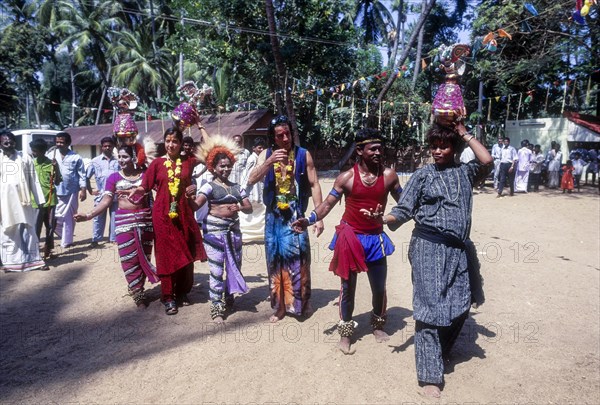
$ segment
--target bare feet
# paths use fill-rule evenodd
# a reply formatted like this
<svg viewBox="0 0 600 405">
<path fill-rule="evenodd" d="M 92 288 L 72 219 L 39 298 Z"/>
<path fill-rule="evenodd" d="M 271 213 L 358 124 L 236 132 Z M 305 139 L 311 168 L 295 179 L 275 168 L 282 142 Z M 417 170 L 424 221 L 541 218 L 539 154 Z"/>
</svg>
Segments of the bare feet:
<svg viewBox="0 0 600 405">
<path fill-rule="evenodd" d="M 223 324 L 224 322 L 224 318 L 220 316 L 216 316 L 213 320 L 214 323 L 219 324 Z"/>
<path fill-rule="evenodd" d="M 278 311 L 278 312 L 273 313 L 269 319 L 270 322 L 272 323 L 276 323 L 285 317 L 285 312 Z"/>
<path fill-rule="evenodd" d="M 338 344 L 338 348 L 346 355 L 351 355 L 355 353 L 355 350 L 351 350 L 351 341 L 350 337 L 341 337 L 339 342 Z"/>
<path fill-rule="evenodd" d="M 421 395 L 427 398 L 440 398 L 441 396 L 441 392 L 438 386 L 434 385 L 424 385 L 421 392 L 420 393 Z"/>
<path fill-rule="evenodd" d="M 388 334 L 382 330 L 378 329 L 374 329 L 376 330 L 373 330 L 373 334 L 375 337 L 377 343 L 380 343 L 391 340 Z"/>
</svg>

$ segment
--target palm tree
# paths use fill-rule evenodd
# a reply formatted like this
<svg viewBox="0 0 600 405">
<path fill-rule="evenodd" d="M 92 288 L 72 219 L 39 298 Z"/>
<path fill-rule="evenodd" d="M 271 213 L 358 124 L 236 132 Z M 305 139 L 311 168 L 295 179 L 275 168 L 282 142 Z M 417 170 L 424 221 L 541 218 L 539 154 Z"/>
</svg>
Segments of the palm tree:
<svg viewBox="0 0 600 405">
<path fill-rule="evenodd" d="M 230 90 L 229 84 L 230 82 L 230 66 L 226 61 L 223 66 L 216 70 L 213 81 L 214 93 L 217 104 L 219 111 L 224 110 L 229 96 Z"/>
<path fill-rule="evenodd" d="M 363 29 L 363 44 L 377 44 L 386 39 L 388 35 L 394 28 L 394 21 L 392 15 L 385 5 L 380 0 L 359 0 L 356 5 L 354 21 L 354 24 Z"/>
<path fill-rule="evenodd" d="M 141 101 L 156 106 L 156 100 L 161 98 L 161 88 L 175 89 L 176 79 L 176 61 L 170 49 L 164 46 L 154 48 L 152 34 L 148 26 L 139 26 L 135 32 L 125 31 L 121 32 L 117 42 L 110 51 L 110 55 L 115 57 L 118 62 L 114 67 L 114 84 L 128 88 L 139 96 Z"/>
<path fill-rule="evenodd" d="M 75 1 L 63 0 L 46 0 L 41 2 L 37 20 L 50 27 L 63 38 L 58 50 L 66 49 L 71 58 L 72 98 L 72 110 L 71 125 L 75 125 L 75 107 L 77 100 L 75 81 L 78 72 L 84 64 L 88 68 L 83 71 L 91 70 L 92 76 L 99 77 L 103 89 L 101 93 L 95 124 L 99 123 L 104 97 L 105 90 L 110 84 L 111 60 L 106 57 L 116 34 L 115 28 L 122 26 L 123 22 L 117 15 L 123 11 L 120 3 L 111 1 L 79 0 Z"/>
</svg>

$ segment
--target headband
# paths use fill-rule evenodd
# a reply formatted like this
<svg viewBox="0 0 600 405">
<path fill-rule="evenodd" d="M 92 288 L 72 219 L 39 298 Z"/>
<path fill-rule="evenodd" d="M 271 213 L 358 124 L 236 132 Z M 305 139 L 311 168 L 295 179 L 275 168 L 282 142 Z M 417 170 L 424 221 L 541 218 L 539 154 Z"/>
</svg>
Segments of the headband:
<svg viewBox="0 0 600 405">
<path fill-rule="evenodd" d="M 357 146 L 365 145 L 369 143 L 382 143 L 382 140 L 379 138 L 372 138 L 370 139 L 364 140 L 356 143 Z"/>
</svg>

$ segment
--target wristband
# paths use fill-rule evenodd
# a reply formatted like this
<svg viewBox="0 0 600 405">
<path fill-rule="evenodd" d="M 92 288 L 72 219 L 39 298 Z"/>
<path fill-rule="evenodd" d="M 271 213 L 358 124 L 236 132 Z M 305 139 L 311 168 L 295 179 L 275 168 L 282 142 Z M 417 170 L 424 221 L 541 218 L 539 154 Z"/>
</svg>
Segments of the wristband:
<svg viewBox="0 0 600 405">
<path fill-rule="evenodd" d="M 318 220 L 318 218 L 316 212 L 313 210 L 310 214 L 308 218 L 308 224 L 311 225 L 315 224 Z"/>
</svg>

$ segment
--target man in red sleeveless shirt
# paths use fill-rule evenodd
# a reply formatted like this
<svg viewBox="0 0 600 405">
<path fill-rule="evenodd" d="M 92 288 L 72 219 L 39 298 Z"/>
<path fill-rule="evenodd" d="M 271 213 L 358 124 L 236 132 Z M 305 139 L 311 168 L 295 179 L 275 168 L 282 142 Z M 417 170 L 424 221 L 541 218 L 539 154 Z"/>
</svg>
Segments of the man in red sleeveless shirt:
<svg viewBox="0 0 600 405">
<path fill-rule="evenodd" d="M 307 226 L 323 219 L 344 195 L 346 199 L 345 211 L 330 247 L 335 253 L 329 269 L 341 278 L 341 284 L 339 304 L 341 318 L 337 328 L 340 335 L 339 349 L 346 354 L 351 354 L 351 338 L 357 323 L 352 320 L 354 301 L 358 272 L 367 271 L 372 293 L 373 311 L 371 317 L 371 324 L 376 341 L 383 342 L 390 338 L 383 330 L 386 318 L 386 290 L 387 262 L 386 257 L 394 252 L 394 245 L 383 230 L 383 225 L 374 222 L 360 212 L 361 209 L 382 211 L 386 205 L 389 193 L 397 202 L 401 191 L 397 174 L 391 169 L 383 166 L 384 156 L 382 142 L 379 131 L 372 129 L 362 129 L 355 135 L 356 150 L 359 160 L 351 169 L 342 173 L 336 178 L 332 190 L 323 202 L 312 211 L 309 217 L 297 220 L 292 225 L 296 231 L 303 231 Z"/>
</svg>

